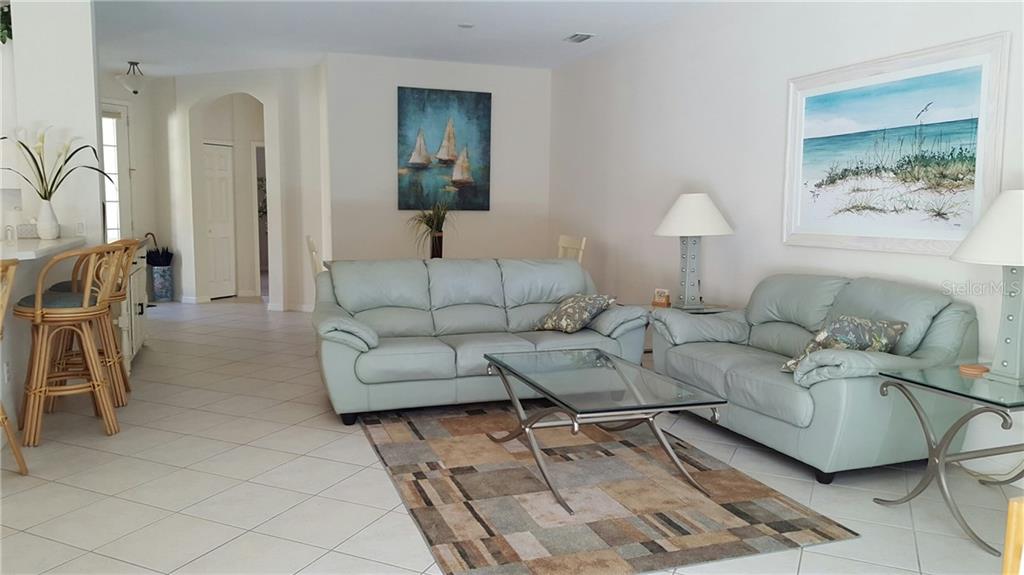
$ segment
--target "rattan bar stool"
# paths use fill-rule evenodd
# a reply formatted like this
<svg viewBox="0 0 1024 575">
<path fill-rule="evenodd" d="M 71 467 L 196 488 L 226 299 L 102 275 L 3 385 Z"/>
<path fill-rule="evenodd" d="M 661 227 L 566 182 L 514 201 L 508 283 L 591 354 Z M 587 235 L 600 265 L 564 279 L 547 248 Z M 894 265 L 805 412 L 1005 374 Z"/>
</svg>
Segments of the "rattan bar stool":
<svg viewBox="0 0 1024 575">
<path fill-rule="evenodd" d="M 3 337 L 3 323 L 13 286 L 18 260 L 14 259 L 0 260 L 0 341 Z M 24 458 L 13 426 L 6 413 L 4 406 L 0 402 L 0 424 L 3 428 L 8 444 L 17 463 L 20 475 L 28 475 L 28 469 Z"/>
<path fill-rule="evenodd" d="M 36 446 L 39 442 L 45 404 L 50 397 L 87 393 L 91 394 L 96 414 L 101 418 L 107 435 L 116 434 L 119 428 L 111 400 L 107 370 L 99 357 L 96 334 L 100 331 L 99 323 L 109 317 L 110 296 L 121 274 L 125 250 L 122 245 L 107 245 L 65 252 L 54 257 L 43 267 L 37 279 L 35 293 L 20 299 L 14 309 L 14 316 L 32 321 L 32 348 L 20 422 L 24 430 L 22 440 L 23 446 Z M 56 292 L 44 290 L 48 273 L 61 262 L 83 258 L 79 292 Z M 82 353 L 82 370 L 61 370 L 56 361 L 59 357 L 58 339 L 64 334 L 69 334 Z M 84 379 L 85 383 L 67 384 L 71 379 Z"/>
<path fill-rule="evenodd" d="M 114 407 L 122 407 L 127 404 L 130 384 L 117 332 L 111 312 L 113 305 L 126 300 L 132 261 L 141 241 L 133 239 L 124 239 L 107 244 L 111 246 L 120 246 L 124 251 L 120 272 L 109 297 L 108 317 L 98 323 L 98 350 L 101 360 L 108 371 L 108 381 L 111 386 L 111 397 Z M 83 369 L 83 361 L 81 350 L 75 351 L 71 346 L 70 334 L 64 334 L 58 343 L 59 356 L 57 360 L 58 369 L 62 371 L 72 370 L 77 371 Z M 76 262 L 72 274 L 72 279 L 56 283 L 50 287 L 50 291 L 66 293 L 81 292 L 83 275 L 85 268 L 85 257 L 81 256 Z M 55 397 L 51 397 L 46 406 L 46 412 L 53 412 Z"/>
</svg>

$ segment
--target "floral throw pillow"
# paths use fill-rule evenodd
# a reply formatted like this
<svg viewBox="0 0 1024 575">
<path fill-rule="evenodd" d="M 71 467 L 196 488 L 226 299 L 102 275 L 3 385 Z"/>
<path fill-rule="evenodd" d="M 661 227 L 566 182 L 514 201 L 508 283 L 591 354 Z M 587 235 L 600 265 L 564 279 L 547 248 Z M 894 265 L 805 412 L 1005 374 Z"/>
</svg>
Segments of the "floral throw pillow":
<svg viewBox="0 0 1024 575">
<path fill-rule="evenodd" d="M 848 349 L 866 351 L 891 352 L 908 326 L 904 321 L 874 320 L 841 315 L 824 329 L 817 333 L 801 355 L 786 362 L 782 368 L 783 372 L 794 372 L 798 364 L 811 353 L 823 349 Z"/>
<path fill-rule="evenodd" d="M 610 306 L 614 300 L 608 296 L 600 295 L 594 295 L 576 294 L 561 301 L 558 306 L 540 320 L 537 330 L 554 330 L 569 333 L 574 333 L 582 329 L 595 317 Z"/>
</svg>

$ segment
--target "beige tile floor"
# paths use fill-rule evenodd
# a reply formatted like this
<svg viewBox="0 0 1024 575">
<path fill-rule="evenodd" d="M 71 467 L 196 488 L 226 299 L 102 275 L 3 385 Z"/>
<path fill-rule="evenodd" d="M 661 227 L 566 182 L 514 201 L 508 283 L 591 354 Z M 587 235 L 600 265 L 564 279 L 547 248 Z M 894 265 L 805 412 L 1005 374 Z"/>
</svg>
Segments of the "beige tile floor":
<svg viewBox="0 0 1024 575">
<path fill-rule="evenodd" d="M 42 445 L 26 450 L 32 475 L 20 477 L 7 450 L 3 454 L 0 481 L 0 571 L 7 573 L 309 573 L 374 574 L 441 573 L 359 427 L 344 427 L 330 409 L 317 370 L 309 314 L 266 312 L 260 304 L 230 301 L 203 305 L 164 304 L 150 310 L 149 338 L 132 371 L 133 394 L 129 405 L 117 411 L 123 431 L 115 437 L 104 437 L 87 401 L 64 400 L 59 412 L 45 416 Z M 665 418 L 666 429 L 796 499 L 844 523 L 863 535 L 859 540 L 678 569 L 675 574 L 749 573 L 812 574 L 843 573 L 994 573 L 1000 564 L 964 537 L 933 489 L 908 506 L 891 509 L 872 504 L 872 496 L 905 494 L 922 468 L 917 464 L 838 475 L 833 486 L 817 485 L 807 468 L 692 416 Z M 1007 498 L 1020 492 L 988 488 L 958 473 L 952 484 L 966 515 L 984 537 L 1000 544 Z"/>
</svg>

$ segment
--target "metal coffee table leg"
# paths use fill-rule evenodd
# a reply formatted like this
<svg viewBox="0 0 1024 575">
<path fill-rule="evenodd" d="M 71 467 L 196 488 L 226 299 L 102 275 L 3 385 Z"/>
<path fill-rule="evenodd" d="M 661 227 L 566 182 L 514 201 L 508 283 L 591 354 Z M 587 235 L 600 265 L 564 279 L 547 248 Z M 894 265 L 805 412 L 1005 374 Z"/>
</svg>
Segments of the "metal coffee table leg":
<svg viewBox="0 0 1024 575">
<path fill-rule="evenodd" d="M 711 498 L 710 494 L 687 470 L 674 451 L 671 445 L 656 423 L 654 416 L 650 416 L 646 421 L 663 449 L 677 468 L 684 476 L 688 482 L 696 488 L 707 497 Z"/>
<path fill-rule="evenodd" d="M 499 436 L 492 433 L 487 434 L 492 441 L 502 443 L 515 439 L 525 434 L 528 444 L 542 477 L 558 503 L 571 515 L 575 513 L 561 495 L 551 480 L 541 449 L 534 434 L 534 427 L 544 419 L 557 413 L 566 413 L 562 409 L 555 407 L 543 409 L 527 416 L 524 408 L 515 393 L 503 370 L 499 367 L 491 365 L 487 368 L 490 373 L 496 372 L 503 384 L 513 405 L 518 425 L 518 429 Z M 574 430 L 578 430 L 578 424 L 573 421 L 547 421 L 543 427 L 566 426 L 572 426 Z"/>
<path fill-rule="evenodd" d="M 542 453 L 534 435 L 532 427 L 526 427 L 525 432 L 529 446 L 543 478 L 545 482 L 557 501 L 570 515 L 574 515 L 574 512 L 561 495 L 551 480 L 547 468 L 544 458 L 544 454 Z"/>
</svg>

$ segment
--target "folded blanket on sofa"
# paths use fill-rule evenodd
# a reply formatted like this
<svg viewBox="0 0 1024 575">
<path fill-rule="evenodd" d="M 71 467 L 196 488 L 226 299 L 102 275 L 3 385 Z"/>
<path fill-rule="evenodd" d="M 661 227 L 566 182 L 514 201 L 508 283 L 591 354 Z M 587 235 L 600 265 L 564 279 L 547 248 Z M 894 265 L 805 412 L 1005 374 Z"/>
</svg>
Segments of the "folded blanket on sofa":
<svg viewBox="0 0 1024 575">
<path fill-rule="evenodd" d="M 939 363 L 932 359 L 902 356 L 881 352 L 835 349 L 827 349 L 811 353 L 799 363 L 794 373 L 794 380 L 797 384 L 808 388 L 817 383 L 831 379 L 863 377 L 875 376 L 881 371 L 906 370 L 919 370 L 933 367 Z"/>
</svg>

